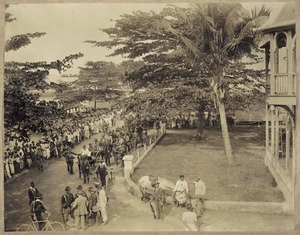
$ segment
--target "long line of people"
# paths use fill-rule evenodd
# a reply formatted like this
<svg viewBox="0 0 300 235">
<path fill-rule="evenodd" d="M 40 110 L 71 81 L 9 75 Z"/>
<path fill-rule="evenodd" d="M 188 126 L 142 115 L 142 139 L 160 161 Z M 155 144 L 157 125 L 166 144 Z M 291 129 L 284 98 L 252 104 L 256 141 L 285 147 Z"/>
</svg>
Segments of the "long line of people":
<svg viewBox="0 0 300 235">
<path fill-rule="evenodd" d="M 137 149 L 139 145 L 149 144 L 148 129 L 153 128 L 157 129 L 157 134 L 160 127 L 164 121 L 157 119 L 153 122 L 145 120 L 140 120 L 139 117 L 133 117 L 129 115 L 120 116 L 116 111 L 103 113 L 98 111 L 94 115 L 81 120 L 77 119 L 60 120 L 56 120 L 55 124 L 46 128 L 41 139 L 35 141 L 29 138 L 20 140 L 16 139 L 6 143 L 4 155 L 4 177 L 5 181 L 13 177 L 25 169 L 36 168 L 43 172 L 45 163 L 48 159 L 66 157 L 68 153 L 67 149 L 73 148 L 84 140 L 91 139 L 94 134 L 103 133 L 102 138 L 96 139 L 88 145 L 91 155 L 90 164 L 95 167 L 96 160 L 103 160 L 108 167 L 111 165 L 111 158 L 113 158 L 116 165 L 123 164 L 122 157 L 126 154 Z M 73 174 L 73 168 L 74 160 L 69 155 L 67 160 L 68 166 L 68 171 Z M 116 118 L 124 120 L 124 125 L 116 128 Z M 81 164 L 80 160 L 77 159 L 77 164 Z"/>
<path fill-rule="evenodd" d="M 100 138 L 96 138 L 87 145 L 83 145 L 83 149 L 78 153 L 73 152 L 70 146 L 66 147 L 63 155 L 66 161 L 67 169 L 70 174 L 74 174 L 74 164 L 78 165 L 79 178 L 83 177 L 83 183 L 89 183 L 91 175 L 94 175 L 94 177 L 101 180 L 103 186 L 106 186 L 108 178 L 110 178 L 114 171 L 111 165 L 113 164 L 110 159 L 113 159 L 116 166 L 120 165 L 124 167 L 123 158 L 125 155 L 134 151 L 140 146 L 144 146 L 144 144 L 149 144 L 149 137 L 147 133 L 147 130 L 140 126 L 132 128 L 127 125 L 113 129 L 112 129 L 105 133 Z"/>
<path fill-rule="evenodd" d="M 53 126 L 47 128 L 40 140 L 35 141 L 30 138 L 14 139 L 11 141 L 7 141 L 5 145 L 4 158 L 4 180 L 7 181 L 25 169 L 36 168 L 42 172 L 44 169 L 44 164 L 48 159 L 55 158 L 61 158 L 63 155 L 66 147 L 74 147 L 84 140 L 92 138 L 91 136 L 100 132 L 105 133 L 115 124 L 115 112 L 108 113 L 96 114 L 91 118 L 81 120 L 77 119 L 61 120 L 57 120 Z"/>
</svg>

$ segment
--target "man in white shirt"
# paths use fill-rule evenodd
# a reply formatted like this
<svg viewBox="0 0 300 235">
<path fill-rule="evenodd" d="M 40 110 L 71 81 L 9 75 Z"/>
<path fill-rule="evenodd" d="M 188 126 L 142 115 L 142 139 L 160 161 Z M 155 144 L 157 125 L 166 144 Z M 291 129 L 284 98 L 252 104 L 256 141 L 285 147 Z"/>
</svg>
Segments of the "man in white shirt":
<svg viewBox="0 0 300 235">
<path fill-rule="evenodd" d="M 79 178 L 81 178 L 82 168 L 82 164 L 85 159 L 91 156 L 91 152 L 86 148 L 86 145 L 83 145 L 83 149 L 81 151 L 78 155 L 77 158 L 78 170 L 79 174 Z"/>
<path fill-rule="evenodd" d="M 83 149 L 81 150 L 80 155 L 83 157 L 90 157 L 91 155 L 91 151 L 90 153 L 89 149 L 86 148 L 86 145 L 83 145 Z"/>
<path fill-rule="evenodd" d="M 102 218 L 103 218 L 103 223 L 104 225 L 107 224 L 108 220 L 107 210 L 106 209 L 107 203 L 108 203 L 106 194 L 104 189 L 101 184 L 96 184 L 97 192 L 97 204 L 99 205 Z"/>
<path fill-rule="evenodd" d="M 200 217 L 203 213 L 205 208 L 204 203 L 204 196 L 206 191 L 206 187 L 203 181 L 201 181 L 199 176 L 198 175 L 193 183 L 195 187 L 195 198 L 196 200 L 195 211 L 197 215 L 197 217 Z"/>
</svg>

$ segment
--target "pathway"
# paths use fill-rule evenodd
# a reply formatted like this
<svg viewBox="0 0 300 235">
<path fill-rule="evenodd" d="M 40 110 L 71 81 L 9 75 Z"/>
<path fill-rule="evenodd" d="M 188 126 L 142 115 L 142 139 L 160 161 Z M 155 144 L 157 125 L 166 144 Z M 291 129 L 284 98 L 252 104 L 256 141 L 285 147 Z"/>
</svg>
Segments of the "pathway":
<svg viewBox="0 0 300 235">
<path fill-rule="evenodd" d="M 29 211 L 27 191 L 31 181 L 35 181 L 37 188 L 45 195 L 44 199 L 44 203 L 47 208 L 52 214 L 52 220 L 63 222 L 59 212 L 60 206 L 60 197 L 64 192 L 64 188 L 68 185 L 72 188 L 71 192 L 75 193 L 77 185 L 82 184 L 85 191 L 88 192 L 88 187 L 94 183 L 83 184 L 82 179 L 78 179 L 78 170 L 76 165 L 74 165 L 75 174 L 71 175 L 67 172 L 67 168 L 64 159 L 50 159 L 45 167 L 45 171 L 41 172 L 34 169 L 23 173 L 10 182 L 5 185 L 5 225 L 6 231 L 13 231 L 18 224 L 29 222 Z M 85 231 L 111 231 L 115 232 L 124 231 L 184 231 L 184 227 L 181 221 L 181 216 L 185 209 L 181 208 L 176 208 L 171 205 L 167 205 L 165 209 L 165 219 L 161 221 L 154 220 L 150 211 L 149 206 L 143 202 L 137 197 L 130 194 L 124 187 L 123 169 L 112 164 L 115 169 L 117 175 L 113 184 L 108 187 L 109 204 L 107 209 L 110 222 L 106 225 L 88 227 Z M 240 213 L 230 213 L 206 211 L 201 226 L 202 231 L 285 231 L 293 229 L 293 216 L 279 215 L 271 215 Z M 88 140 L 84 141 L 73 149 L 74 152 L 79 152 L 84 144 L 87 144 L 96 138 L 101 136 L 101 133 Z"/>
</svg>

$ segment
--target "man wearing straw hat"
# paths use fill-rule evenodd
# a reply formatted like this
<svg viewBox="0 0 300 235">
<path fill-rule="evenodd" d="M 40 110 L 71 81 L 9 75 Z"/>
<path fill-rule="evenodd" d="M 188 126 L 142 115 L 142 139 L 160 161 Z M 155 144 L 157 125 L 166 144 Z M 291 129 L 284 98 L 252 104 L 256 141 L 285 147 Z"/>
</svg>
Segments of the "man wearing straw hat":
<svg viewBox="0 0 300 235">
<path fill-rule="evenodd" d="M 85 217 L 88 213 L 87 206 L 88 208 L 88 201 L 86 197 L 85 198 L 84 193 L 82 190 L 78 189 L 77 197 L 73 203 L 72 205 L 72 209 L 74 210 L 75 223 L 75 227 L 78 229 L 85 230 Z"/>
</svg>

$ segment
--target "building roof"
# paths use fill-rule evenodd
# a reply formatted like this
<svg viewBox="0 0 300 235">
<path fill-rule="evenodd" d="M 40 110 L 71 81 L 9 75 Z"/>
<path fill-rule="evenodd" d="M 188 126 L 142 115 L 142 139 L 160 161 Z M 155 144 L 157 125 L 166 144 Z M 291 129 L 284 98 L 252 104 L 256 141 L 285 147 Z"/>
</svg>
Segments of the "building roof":
<svg viewBox="0 0 300 235">
<path fill-rule="evenodd" d="M 260 28 L 261 31 L 266 32 L 270 32 L 277 31 L 282 29 L 293 28 L 295 27 L 296 20 L 295 7 L 295 3 L 293 2 L 286 2 L 277 17 L 274 21 Z"/>
</svg>

